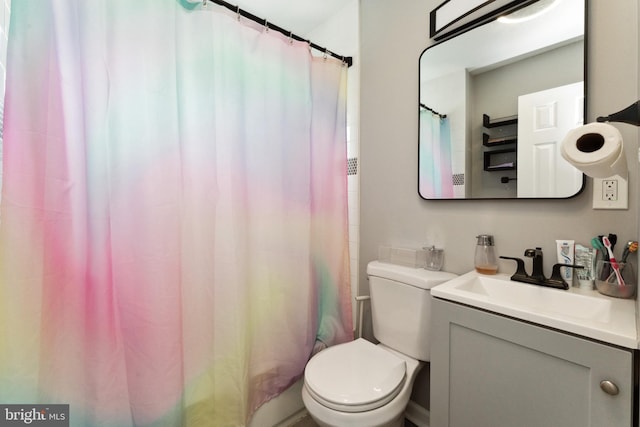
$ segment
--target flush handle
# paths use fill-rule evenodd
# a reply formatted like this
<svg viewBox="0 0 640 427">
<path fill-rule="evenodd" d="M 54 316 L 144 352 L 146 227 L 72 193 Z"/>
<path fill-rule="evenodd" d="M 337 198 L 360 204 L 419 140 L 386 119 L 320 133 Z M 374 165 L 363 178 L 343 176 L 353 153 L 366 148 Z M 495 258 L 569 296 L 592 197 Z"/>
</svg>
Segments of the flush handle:
<svg viewBox="0 0 640 427">
<path fill-rule="evenodd" d="M 619 390 L 616 384 L 611 381 L 607 380 L 603 380 L 600 384 L 601 389 L 606 393 L 610 395 L 614 396 L 619 394 Z"/>
</svg>

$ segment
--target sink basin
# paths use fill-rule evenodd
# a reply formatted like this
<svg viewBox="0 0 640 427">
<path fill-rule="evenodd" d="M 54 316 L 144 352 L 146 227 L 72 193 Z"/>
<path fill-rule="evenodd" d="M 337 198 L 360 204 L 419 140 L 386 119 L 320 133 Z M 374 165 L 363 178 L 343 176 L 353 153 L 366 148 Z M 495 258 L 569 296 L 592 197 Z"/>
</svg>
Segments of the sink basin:
<svg viewBox="0 0 640 427">
<path fill-rule="evenodd" d="M 509 305 L 539 312 L 543 312 L 584 319 L 590 319 L 601 322 L 609 322 L 612 301 L 578 294 L 534 285 L 519 286 L 521 282 L 514 282 L 506 275 L 493 276 L 471 275 L 470 280 L 463 281 L 456 289 L 476 294 L 478 298 L 486 298 L 502 304 Z"/>
<path fill-rule="evenodd" d="M 602 295 L 595 291 L 573 288 L 562 290 L 523 283 L 510 280 L 510 276 L 505 274 L 485 275 L 472 271 L 436 287 L 432 288 L 432 296 L 473 306 L 523 320 L 629 348 L 638 348 L 638 340 L 636 326 L 635 301 L 613 298 Z"/>
</svg>

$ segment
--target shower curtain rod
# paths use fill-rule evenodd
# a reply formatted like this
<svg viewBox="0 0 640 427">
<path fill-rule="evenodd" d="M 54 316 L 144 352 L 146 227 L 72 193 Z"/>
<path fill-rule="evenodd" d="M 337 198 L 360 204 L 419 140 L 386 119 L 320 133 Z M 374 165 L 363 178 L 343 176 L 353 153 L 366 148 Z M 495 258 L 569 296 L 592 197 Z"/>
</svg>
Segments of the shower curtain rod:
<svg viewBox="0 0 640 427">
<path fill-rule="evenodd" d="M 443 119 L 447 117 L 447 116 L 445 113 L 444 115 L 439 113 L 431 108 L 422 103 L 419 103 L 419 106 L 425 109 L 438 116 L 439 116 L 440 119 Z"/>
<path fill-rule="evenodd" d="M 203 0 L 203 4 L 209 2 L 217 4 L 226 8 L 238 14 L 238 15 L 249 19 L 264 26 L 269 29 L 275 30 L 292 39 L 309 43 L 310 47 L 325 54 L 338 59 L 347 64 L 348 67 L 352 66 L 353 62 L 352 57 L 340 55 L 299 36 L 295 34 L 269 22 L 265 19 L 261 18 L 227 2 L 222 0 Z"/>
</svg>

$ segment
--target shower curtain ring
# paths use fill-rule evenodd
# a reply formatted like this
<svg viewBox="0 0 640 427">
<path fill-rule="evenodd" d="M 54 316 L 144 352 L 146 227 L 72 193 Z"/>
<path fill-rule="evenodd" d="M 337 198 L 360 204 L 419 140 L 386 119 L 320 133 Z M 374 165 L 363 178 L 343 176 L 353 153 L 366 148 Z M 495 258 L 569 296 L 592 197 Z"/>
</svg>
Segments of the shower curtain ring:
<svg viewBox="0 0 640 427">
<path fill-rule="evenodd" d="M 207 0 L 202 0 L 202 7 L 205 8 L 207 7 Z"/>
<path fill-rule="evenodd" d="M 292 45 L 293 43 L 293 34 L 290 30 L 289 40 L 289 44 Z"/>
<path fill-rule="evenodd" d="M 237 20 L 240 21 L 241 19 L 241 11 L 239 5 L 237 5 L 236 8 Z"/>
<path fill-rule="evenodd" d="M 264 23 L 265 33 L 269 31 L 269 24 L 267 19 L 265 19 Z"/>
<path fill-rule="evenodd" d="M 328 57 L 328 50 L 329 49 L 325 48 L 323 56 L 323 58 L 325 61 Z"/>
</svg>

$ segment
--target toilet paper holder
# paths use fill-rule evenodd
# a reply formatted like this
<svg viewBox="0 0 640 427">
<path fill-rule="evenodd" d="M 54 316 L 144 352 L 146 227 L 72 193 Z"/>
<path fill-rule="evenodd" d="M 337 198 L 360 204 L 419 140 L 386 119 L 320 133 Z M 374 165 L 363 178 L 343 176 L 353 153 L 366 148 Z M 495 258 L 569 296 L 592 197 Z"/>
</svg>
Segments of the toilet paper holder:
<svg viewBox="0 0 640 427">
<path fill-rule="evenodd" d="M 568 162 L 586 175 L 594 178 L 593 193 L 593 209 L 628 209 L 628 172 L 626 158 L 620 131 L 606 122 L 618 122 L 640 127 L 640 100 L 623 109 L 607 116 L 596 117 L 596 123 L 592 123 L 570 130 L 561 144 L 561 155 Z M 605 191 L 605 186 L 613 189 L 611 195 Z"/>
<path fill-rule="evenodd" d="M 640 126 L 640 100 L 622 110 L 607 116 L 597 117 L 596 122 L 618 122 L 625 123 L 637 126 Z"/>
<path fill-rule="evenodd" d="M 618 122 L 630 124 L 636 126 L 640 126 L 640 99 L 624 109 L 609 115 L 597 117 L 596 123 L 590 123 L 570 131 L 563 141 L 561 152 L 562 157 L 585 174 L 594 178 L 603 178 L 616 175 L 625 180 L 628 178 L 626 160 L 622 143 L 622 137 L 619 131 L 605 122 Z"/>
</svg>

